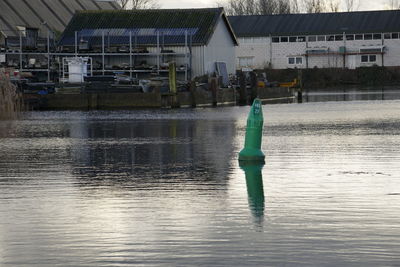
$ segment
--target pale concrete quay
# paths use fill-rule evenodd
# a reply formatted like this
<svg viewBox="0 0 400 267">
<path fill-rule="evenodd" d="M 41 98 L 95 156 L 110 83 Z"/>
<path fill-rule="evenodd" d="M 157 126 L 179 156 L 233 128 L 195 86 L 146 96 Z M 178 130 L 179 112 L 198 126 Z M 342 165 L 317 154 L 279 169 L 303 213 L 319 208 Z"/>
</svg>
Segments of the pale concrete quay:
<svg viewBox="0 0 400 267">
<path fill-rule="evenodd" d="M 44 110 L 101 110 L 151 108 L 169 108 L 173 106 L 184 108 L 189 107 L 224 106 L 233 106 L 238 104 L 240 99 L 239 93 L 235 89 L 229 88 L 214 90 L 193 90 L 185 92 L 178 92 L 176 96 L 170 93 L 161 93 L 157 92 L 147 93 L 86 93 L 64 94 L 52 94 L 37 96 L 35 97 L 39 104 L 35 109 Z M 269 88 L 257 88 L 257 95 L 263 103 L 292 103 L 296 101 L 296 93 L 297 89 L 291 88 L 286 88 L 273 87 Z M 248 104 L 252 102 L 251 96 L 247 96 L 245 100 Z M 174 105 L 174 98 L 178 101 L 178 105 Z"/>
</svg>

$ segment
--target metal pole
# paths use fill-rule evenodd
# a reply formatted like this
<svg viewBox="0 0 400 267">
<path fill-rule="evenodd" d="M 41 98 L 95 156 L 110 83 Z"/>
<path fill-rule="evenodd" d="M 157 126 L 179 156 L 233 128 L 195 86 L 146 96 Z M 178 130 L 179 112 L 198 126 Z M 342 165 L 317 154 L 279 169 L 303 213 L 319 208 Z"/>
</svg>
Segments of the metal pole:
<svg viewBox="0 0 400 267">
<path fill-rule="evenodd" d="M 47 48 L 47 60 L 48 64 L 47 65 L 48 77 L 48 81 L 50 81 L 50 32 L 48 29 Z"/>
<path fill-rule="evenodd" d="M 347 52 L 346 43 L 346 34 L 347 33 L 343 32 L 343 48 L 344 46 L 343 50 L 344 48 L 343 55 L 343 69 L 347 68 L 346 67 L 346 50 Z"/>
<path fill-rule="evenodd" d="M 193 36 L 194 35 L 190 34 L 189 49 L 189 58 L 188 75 L 188 79 L 191 80 L 192 76 L 192 50 Z"/>
<path fill-rule="evenodd" d="M 184 47 L 185 55 L 185 81 L 189 80 L 188 79 L 188 60 L 187 56 L 188 52 L 187 50 L 188 46 L 188 32 L 189 31 L 185 30 L 185 49 Z"/>
<path fill-rule="evenodd" d="M 66 58 L 62 57 L 62 66 L 63 80 L 63 84 L 65 81 L 65 59 Z"/>
<path fill-rule="evenodd" d="M 20 67 L 20 71 L 21 73 L 23 68 L 22 63 L 22 32 L 20 29 L 19 33 L 20 45 L 19 53 Z"/>
<path fill-rule="evenodd" d="M 157 72 L 159 75 L 160 65 L 160 39 L 159 32 L 157 32 Z"/>
<path fill-rule="evenodd" d="M 130 70 L 130 79 L 132 82 L 132 33 L 130 30 L 129 37 L 129 48 L 130 64 L 129 66 Z"/>
<path fill-rule="evenodd" d="M 104 29 L 102 32 L 102 73 L 104 76 L 105 72 L 105 66 L 104 68 L 105 64 L 105 40 Z"/>
<path fill-rule="evenodd" d="M 79 56 L 78 55 L 78 39 L 77 41 L 78 36 L 78 32 L 76 30 L 75 33 L 75 57 Z"/>
</svg>

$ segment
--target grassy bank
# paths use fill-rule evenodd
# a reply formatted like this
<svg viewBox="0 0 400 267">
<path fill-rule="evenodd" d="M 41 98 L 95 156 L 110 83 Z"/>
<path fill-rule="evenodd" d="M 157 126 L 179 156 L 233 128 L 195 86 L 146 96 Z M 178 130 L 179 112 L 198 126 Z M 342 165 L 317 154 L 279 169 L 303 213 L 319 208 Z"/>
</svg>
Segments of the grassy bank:
<svg viewBox="0 0 400 267">
<path fill-rule="evenodd" d="M 284 82 L 291 81 L 296 78 L 301 78 L 303 88 L 323 88 L 347 85 L 372 86 L 395 85 L 400 85 L 400 68 L 392 67 L 384 67 L 374 66 L 372 67 L 365 67 L 352 70 L 348 69 L 339 69 L 335 68 L 329 69 L 321 69 L 317 68 L 309 69 L 292 69 L 274 70 L 270 69 L 260 70 L 260 72 L 265 72 L 269 81 L 275 81 Z"/>
<path fill-rule="evenodd" d="M 16 87 L 12 85 L 10 81 L 2 71 L 0 71 L 0 120 L 15 119 L 19 113 L 22 109 L 21 97 L 17 94 Z"/>
</svg>

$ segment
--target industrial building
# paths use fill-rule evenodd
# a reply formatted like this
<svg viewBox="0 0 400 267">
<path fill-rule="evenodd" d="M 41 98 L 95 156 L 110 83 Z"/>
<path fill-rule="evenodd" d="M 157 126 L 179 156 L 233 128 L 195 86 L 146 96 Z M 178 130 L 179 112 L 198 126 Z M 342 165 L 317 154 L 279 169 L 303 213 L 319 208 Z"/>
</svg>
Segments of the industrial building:
<svg viewBox="0 0 400 267">
<path fill-rule="evenodd" d="M 400 10 L 382 11 L 343 12 L 335 13 L 299 14 L 240 16 L 232 16 L 228 18 L 239 41 L 239 45 L 236 50 L 236 69 L 247 68 L 271 68 L 275 69 L 296 68 L 347 68 L 351 69 L 376 65 L 389 67 L 400 66 Z"/>
<path fill-rule="evenodd" d="M 78 56 L 85 56 L 90 58 L 93 72 L 107 73 L 111 71 L 115 72 L 128 73 L 132 76 L 139 77 L 151 73 L 159 75 L 164 72 L 168 72 L 168 62 L 176 61 L 178 74 L 186 80 L 199 76 L 216 72 L 219 63 L 224 63 L 226 73 L 235 74 L 235 48 L 237 41 L 233 31 L 222 8 L 207 8 L 205 9 L 161 9 L 139 10 L 97 11 L 85 11 L 77 12 L 66 28 L 59 42 L 59 52 L 66 53 L 74 53 Z"/>
</svg>

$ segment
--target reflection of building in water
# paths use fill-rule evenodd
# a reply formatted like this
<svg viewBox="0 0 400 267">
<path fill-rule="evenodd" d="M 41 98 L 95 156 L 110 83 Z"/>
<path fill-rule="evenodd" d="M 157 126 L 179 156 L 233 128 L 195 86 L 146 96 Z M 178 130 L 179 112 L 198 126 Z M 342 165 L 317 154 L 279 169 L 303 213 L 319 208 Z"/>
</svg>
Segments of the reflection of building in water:
<svg viewBox="0 0 400 267">
<path fill-rule="evenodd" d="M 70 132 L 73 140 L 80 140 L 78 145 L 71 146 L 71 152 L 76 176 L 89 179 L 82 180 L 83 183 L 105 182 L 110 183 L 116 182 L 120 183 L 124 181 L 129 182 L 150 178 L 154 183 L 159 179 L 171 179 L 171 183 L 183 183 L 187 181 L 218 181 L 224 184 L 230 168 L 230 159 L 234 157 L 233 152 L 232 141 L 235 135 L 235 124 L 231 121 L 197 120 L 170 120 L 100 121 L 90 120 L 78 125 L 74 124 Z"/>
<path fill-rule="evenodd" d="M 303 102 L 316 102 L 339 101 L 356 101 L 379 100 L 393 100 L 400 99 L 400 94 L 397 88 L 388 86 L 384 87 L 375 86 L 377 87 L 348 87 L 338 88 L 334 90 L 305 90 L 303 94 Z"/>
</svg>

